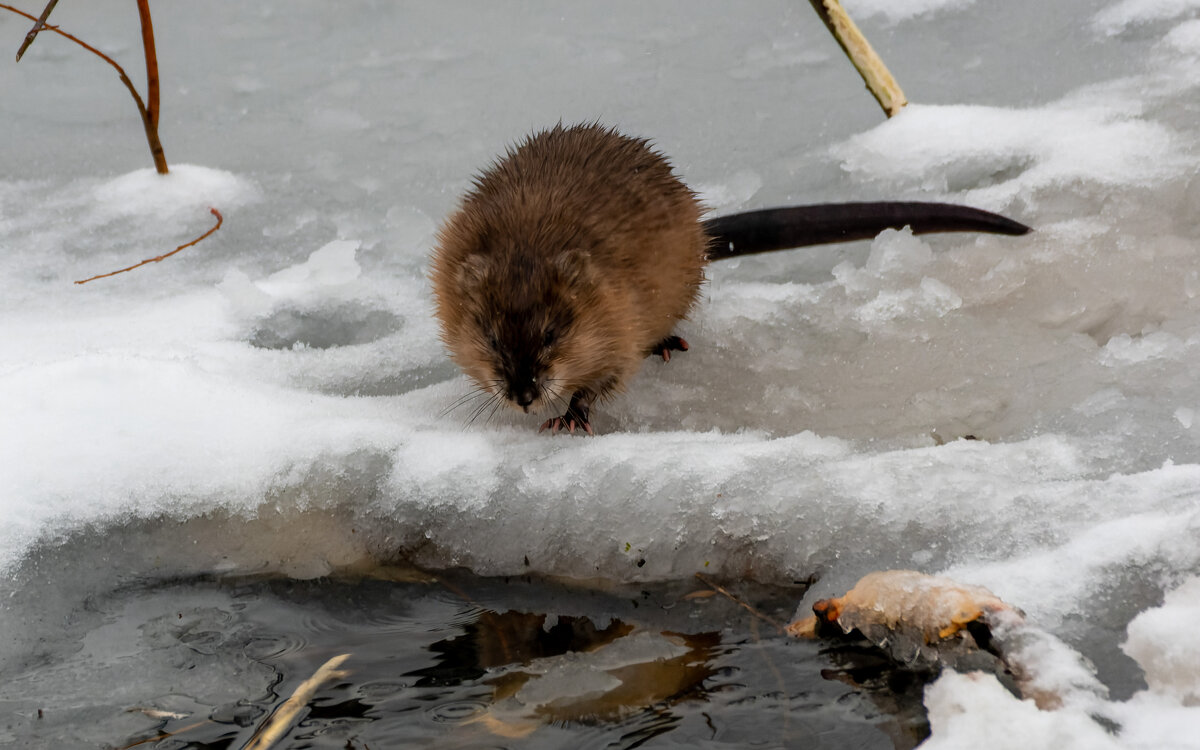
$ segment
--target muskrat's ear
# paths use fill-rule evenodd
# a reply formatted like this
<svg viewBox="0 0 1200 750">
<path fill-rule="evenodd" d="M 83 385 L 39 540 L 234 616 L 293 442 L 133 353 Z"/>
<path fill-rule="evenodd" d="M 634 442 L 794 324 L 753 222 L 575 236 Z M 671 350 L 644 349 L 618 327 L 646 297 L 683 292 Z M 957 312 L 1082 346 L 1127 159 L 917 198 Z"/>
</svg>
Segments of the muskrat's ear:
<svg viewBox="0 0 1200 750">
<path fill-rule="evenodd" d="M 478 287 L 484 284 L 490 274 L 492 264 L 486 256 L 480 253 L 473 253 L 464 257 L 459 266 L 456 279 L 460 291 Z"/>
<path fill-rule="evenodd" d="M 553 260 L 554 265 L 566 283 L 581 281 L 589 277 L 591 273 L 591 262 L 589 253 L 581 249 L 573 248 L 558 253 Z"/>
</svg>

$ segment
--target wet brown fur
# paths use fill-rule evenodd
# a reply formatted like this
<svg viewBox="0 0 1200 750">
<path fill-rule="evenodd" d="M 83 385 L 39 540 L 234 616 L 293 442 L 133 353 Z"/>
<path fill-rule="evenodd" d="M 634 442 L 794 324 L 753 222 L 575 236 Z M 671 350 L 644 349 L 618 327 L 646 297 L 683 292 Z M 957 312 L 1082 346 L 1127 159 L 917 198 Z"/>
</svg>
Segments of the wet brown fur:
<svg viewBox="0 0 1200 750">
<path fill-rule="evenodd" d="M 702 284 L 708 239 L 700 220 L 702 209 L 695 196 L 673 173 L 667 160 L 642 141 L 593 124 L 555 128 L 532 135 L 477 177 L 473 188 L 441 228 L 432 261 L 431 278 L 442 338 L 453 360 L 482 387 L 521 409 L 521 388 L 537 383 L 525 410 L 565 409 L 573 396 L 585 426 L 591 404 L 623 389 L 645 358 L 691 310 Z"/>
</svg>

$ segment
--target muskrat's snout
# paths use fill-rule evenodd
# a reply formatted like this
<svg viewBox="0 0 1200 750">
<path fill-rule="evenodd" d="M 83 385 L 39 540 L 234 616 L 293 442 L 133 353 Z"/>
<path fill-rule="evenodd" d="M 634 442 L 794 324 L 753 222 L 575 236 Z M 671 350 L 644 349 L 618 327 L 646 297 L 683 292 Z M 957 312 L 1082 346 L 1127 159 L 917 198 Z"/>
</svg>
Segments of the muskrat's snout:
<svg viewBox="0 0 1200 750">
<path fill-rule="evenodd" d="M 525 376 L 508 380 L 505 384 L 504 397 L 516 407 L 527 413 L 543 394 L 543 388 L 537 377 Z"/>
<path fill-rule="evenodd" d="M 512 394 L 511 398 L 528 413 L 529 406 L 537 399 L 538 391 L 536 383 L 532 383 L 516 390 Z"/>
</svg>

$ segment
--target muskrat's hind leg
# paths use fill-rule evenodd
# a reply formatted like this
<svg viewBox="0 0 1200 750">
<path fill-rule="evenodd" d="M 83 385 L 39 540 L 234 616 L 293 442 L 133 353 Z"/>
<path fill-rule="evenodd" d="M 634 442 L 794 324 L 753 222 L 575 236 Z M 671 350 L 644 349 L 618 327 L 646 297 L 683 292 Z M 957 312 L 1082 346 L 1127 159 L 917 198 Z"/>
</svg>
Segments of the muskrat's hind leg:
<svg viewBox="0 0 1200 750">
<path fill-rule="evenodd" d="M 688 343 L 679 336 L 672 335 L 665 338 L 651 348 L 647 356 L 652 356 L 656 355 L 661 356 L 664 362 L 670 362 L 670 351 L 674 350 L 681 351 L 687 351 L 689 347 Z"/>
<path fill-rule="evenodd" d="M 588 435 L 595 435 L 589 422 L 590 408 L 594 395 L 590 392 L 582 390 L 574 392 L 565 414 L 549 419 L 542 424 L 539 431 L 551 429 L 554 434 L 564 429 L 573 434 L 577 426 L 582 428 Z"/>
</svg>

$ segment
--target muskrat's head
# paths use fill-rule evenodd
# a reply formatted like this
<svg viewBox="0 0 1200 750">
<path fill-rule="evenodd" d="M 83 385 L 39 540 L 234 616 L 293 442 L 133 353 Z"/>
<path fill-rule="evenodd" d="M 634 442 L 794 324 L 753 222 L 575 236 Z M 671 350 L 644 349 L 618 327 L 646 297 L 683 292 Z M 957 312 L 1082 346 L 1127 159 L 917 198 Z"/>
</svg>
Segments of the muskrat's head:
<svg viewBox="0 0 1200 750">
<path fill-rule="evenodd" d="M 442 337 L 453 359 L 481 388 L 515 408 L 529 413 L 553 408 L 564 412 L 573 392 L 589 386 L 603 367 L 609 349 L 594 333 L 605 328 L 596 321 L 596 279 L 587 252 L 569 249 L 546 252 L 498 251 L 469 253 L 451 261 L 444 252 L 435 256 L 432 277 Z"/>
</svg>

